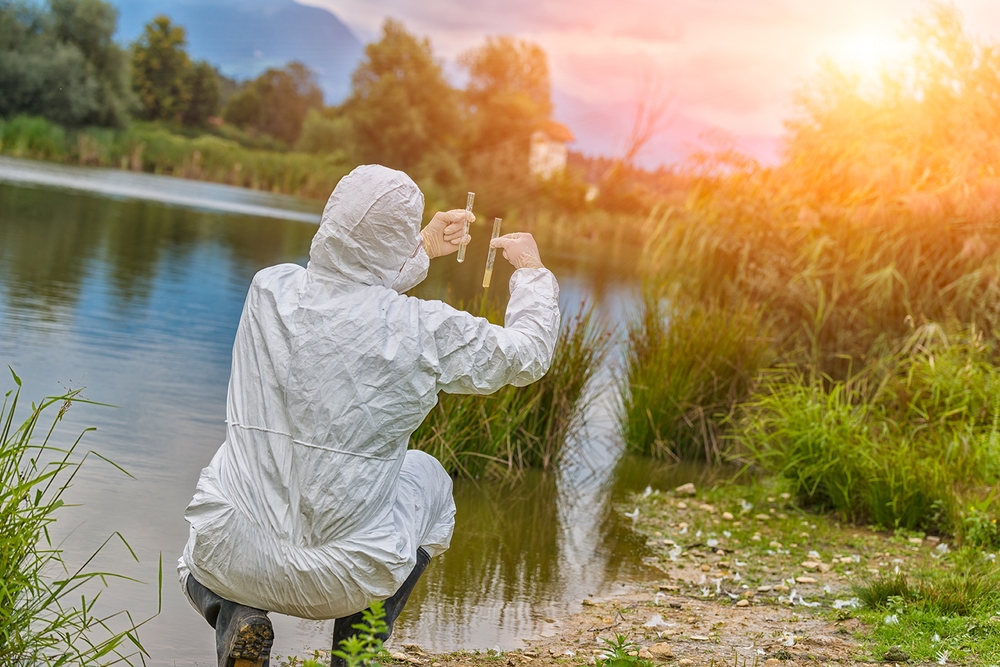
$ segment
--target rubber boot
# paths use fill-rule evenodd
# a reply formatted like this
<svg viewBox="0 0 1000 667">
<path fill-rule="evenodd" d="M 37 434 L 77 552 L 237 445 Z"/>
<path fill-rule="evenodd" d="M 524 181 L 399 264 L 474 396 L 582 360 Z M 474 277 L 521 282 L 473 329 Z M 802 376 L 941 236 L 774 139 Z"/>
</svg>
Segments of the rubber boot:
<svg viewBox="0 0 1000 667">
<path fill-rule="evenodd" d="M 268 667 L 270 650 L 273 643 L 273 629 L 266 611 L 238 604 L 224 599 L 196 581 L 193 576 L 188 576 L 187 591 L 199 611 L 216 631 L 216 640 L 218 667 Z"/>
<path fill-rule="evenodd" d="M 404 582 L 394 595 L 384 601 L 386 632 L 376 635 L 384 641 L 388 639 L 392 632 L 395 622 L 406 603 L 417 582 L 430 561 L 430 555 L 420 546 L 417 551 L 415 566 Z M 334 624 L 333 643 L 333 651 L 341 650 L 341 641 L 357 633 L 353 626 L 363 622 L 363 612 L 358 612 L 350 616 L 336 619 Z M 334 655 L 331 658 L 331 667 L 346 667 L 346 660 Z"/>
</svg>

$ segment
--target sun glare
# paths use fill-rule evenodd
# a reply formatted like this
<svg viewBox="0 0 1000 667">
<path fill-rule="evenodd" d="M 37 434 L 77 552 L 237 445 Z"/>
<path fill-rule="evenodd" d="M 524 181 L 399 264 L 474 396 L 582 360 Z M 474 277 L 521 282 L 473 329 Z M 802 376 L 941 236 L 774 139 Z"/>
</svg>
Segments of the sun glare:
<svg viewBox="0 0 1000 667">
<path fill-rule="evenodd" d="M 832 41 L 826 51 L 827 56 L 839 67 L 862 76 L 875 77 L 887 65 L 898 63 L 909 55 L 911 50 L 910 45 L 893 35 L 880 34 L 871 32 L 840 35 Z"/>
</svg>

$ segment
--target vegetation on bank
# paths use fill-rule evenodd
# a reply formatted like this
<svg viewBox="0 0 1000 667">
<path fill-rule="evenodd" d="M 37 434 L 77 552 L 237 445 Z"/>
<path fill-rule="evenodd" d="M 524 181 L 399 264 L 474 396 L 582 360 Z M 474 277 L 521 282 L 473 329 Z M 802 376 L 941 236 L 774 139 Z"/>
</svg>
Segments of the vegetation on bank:
<svg viewBox="0 0 1000 667">
<path fill-rule="evenodd" d="M 486 477 L 514 478 L 525 468 L 555 470 L 563 457 L 567 442 L 579 426 L 583 415 L 596 393 L 590 383 L 610 352 L 610 335 L 590 310 L 585 310 L 562 324 L 550 369 L 542 379 L 525 387 L 507 386 L 490 395 L 462 395 L 441 393 L 437 405 L 411 437 L 411 447 L 433 454 L 451 474 L 474 478 Z M 504 316 L 484 299 L 471 309 L 495 323 L 501 323 Z"/>
<path fill-rule="evenodd" d="M 731 459 L 786 479 L 802 505 L 833 510 L 845 519 L 892 528 L 945 531 L 970 544 L 997 545 L 1000 405 L 995 402 L 1000 335 L 1000 208 L 992 166 L 1000 156 L 1000 125 L 989 112 L 1000 86 L 996 47 L 972 39 L 953 8 L 940 5 L 910 26 L 917 53 L 912 62 L 871 82 L 832 70 L 801 95 L 799 116 L 789 124 L 785 162 L 768 170 L 732 155 L 718 155 L 699 164 L 700 174 L 685 205 L 653 213 L 645 255 L 648 296 L 632 324 L 622 389 L 622 431 L 630 450 L 664 458 Z"/>
<path fill-rule="evenodd" d="M 13 374 L 16 390 L 6 392 L 0 412 L 0 582 L 0 665 L 103 665 L 123 661 L 127 664 L 146 655 L 136 632 L 145 621 L 137 622 L 125 611 L 105 615 L 94 609 L 99 593 L 93 593 L 92 584 L 103 584 L 119 575 L 86 569 L 90 559 L 77 569 L 65 561 L 61 548 L 52 542 L 51 529 L 66 503 L 63 496 L 90 453 L 80 457 L 76 454 L 82 435 L 67 449 L 58 448 L 51 440 L 56 427 L 73 403 L 83 402 L 76 390 L 32 405 L 29 418 L 20 425 L 14 421 L 20 396 L 21 380 Z M 55 412 L 47 429 L 41 421 Z M 123 539 L 115 532 L 100 549 L 114 538 Z"/>
</svg>

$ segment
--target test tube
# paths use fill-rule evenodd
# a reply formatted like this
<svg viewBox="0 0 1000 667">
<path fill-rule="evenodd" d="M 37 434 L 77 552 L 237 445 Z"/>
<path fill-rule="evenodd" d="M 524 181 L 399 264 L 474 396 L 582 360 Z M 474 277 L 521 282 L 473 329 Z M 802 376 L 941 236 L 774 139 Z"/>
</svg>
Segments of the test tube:
<svg viewBox="0 0 1000 667">
<path fill-rule="evenodd" d="M 469 222 L 469 216 L 472 211 L 475 194 L 474 192 L 468 192 L 467 197 L 465 224 L 465 230 L 463 234 L 463 237 L 468 234 Z M 457 262 L 462 263 L 465 261 L 466 243 L 460 244 L 457 256 Z"/>
<path fill-rule="evenodd" d="M 491 245 L 489 249 L 483 281 L 483 288 L 485 289 L 489 288 L 493 271 L 496 249 Z M 497 217 L 494 221 L 491 240 L 498 238 L 500 234 L 501 218 Z"/>
</svg>

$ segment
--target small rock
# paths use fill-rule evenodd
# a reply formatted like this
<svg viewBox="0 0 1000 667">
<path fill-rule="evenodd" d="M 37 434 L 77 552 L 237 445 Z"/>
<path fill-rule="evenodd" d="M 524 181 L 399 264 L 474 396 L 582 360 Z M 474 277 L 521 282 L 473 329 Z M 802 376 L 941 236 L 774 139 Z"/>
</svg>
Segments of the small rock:
<svg viewBox="0 0 1000 667">
<path fill-rule="evenodd" d="M 760 521 L 769 521 L 771 517 L 767 514 L 761 514 L 756 514 L 754 518 Z"/>
<path fill-rule="evenodd" d="M 686 503 L 682 501 L 682 502 L 677 503 L 677 508 L 679 509 L 686 510 L 688 507 Z"/>
<path fill-rule="evenodd" d="M 800 584 L 814 584 L 818 582 L 815 578 L 806 576 L 800 576 L 795 579 L 796 582 Z"/>
<path fill-rule="evenodd" d="M 780 667 L 782 662 L 775 658 L 768 658 L 764 663 L 764 667 Z"/>
<path fill-rule="evenodd" d="M 585 606 L 596 606 L 596 603 L 588 599 L 583 599 L 582 601 L 582 605 Z"/>
<path fill-rule="evenodd" d="M 814 561 L 805 561 L 801 563 L 802 567 L 808 570 L 818 570 L 821 564 L 821 563 Z"/>
<path fill-rule="evenodd" d="M 738 607 L 748 607 L 751 605 L 750 604 L 749 600 L 744 599 L 740 599 L 742 600 L 737 601 L 735 606 Z"/>
<path fill-rule="evenodd" d="M 676 486 L 675 493 L 679 495 L 690 496 L 696 495 L 696 486 L 692 483 L 687 483 L 677 487 Z"/>
<path fill-rule="evenodd" d="M 912 538 L 908 538 L 908 542 L 912 544 L 918 545 L 922 544 L 923 540 L 922 538 L 916 537 L 910 537 Z"/>
<path fill-rule="evenodd" d="M 783 584 L 779 584 L 775 586 L 774 585 L 773 590 L 780 592 L 786 593 L 790 591 L 790 589 L 787 585 Z"/>
<path fill-rule="evenodd" d="M 832 568 L 833 567 L 829 564 L 825 563 L 820 563 L 818 567 L 818 570 L 822 573 L 828 573 Z"/>
<path fill-rule="evenodd" d="M 770 592 L 772 590 L 772 586 L 768 585 L 763 585 L 756 588 L 757 592 L 764 593 Z"/>
<path fill-rule="evenodd" d="M 689 667 L 695 664 L 694 660 L 687 658 L 682 658 L 677 663 L 678 667 Z"/>
<path fill-rule="evenodd" d="M 703 511 L 705 511 L 709 513 L 713 513 L 717 511 L 717 510 L 713 505 L 707 504 L 703 504 L 698 507 Z"/>
<path fill-rule="evenodd" d="M 674 652 L 671 646 L 665 642 L 651 645 L 648 649 L 648 651 L 654 659 L 663 660 L 672 660 L 674 657 Z"/>
<path fill-rule="evenodd" d="M 705 563 L 700 566 L 701 571 L 706 572 L 710 572 L 711 570 L 711 565 L 706 563 Z"/>
<path fill-rule="evenodd" d="M 884 654 L 883 659 L 890 662 L 907 662 L 910 660 L 910 656 L 898 646 L 893 646 Z"/>
<path fill-rule="evenodd" d="M 776 541 L 771 541 L 768 546 L 774 549 L 779 549 L 783 546 L 780 542 Z"/>
<path fill-rule="evenodd" d="M 924 539 L 931 544 L 936 544 L 940 542 L 940 537 L 934 536 L 928 536 Z"/>
<path fill-rule="evenodd" d="M 648 660 L 652 660 L 654 657 L 647 648 L 645 648 L 641 650 L 637 654 L 640 659 Z"/>
<path fill-rule="evenodd" d="M 721 517 L 722 519 L 727 521 L 731 521 L 735 518 L 733 514 L 727 511 L 722 513 Z"/>
<path fill-rule="evenodd" d="M 692 635 L 688 638 L 694 641 L 710 641 L 710 637 L 702 635 Z"/>
</svg>

